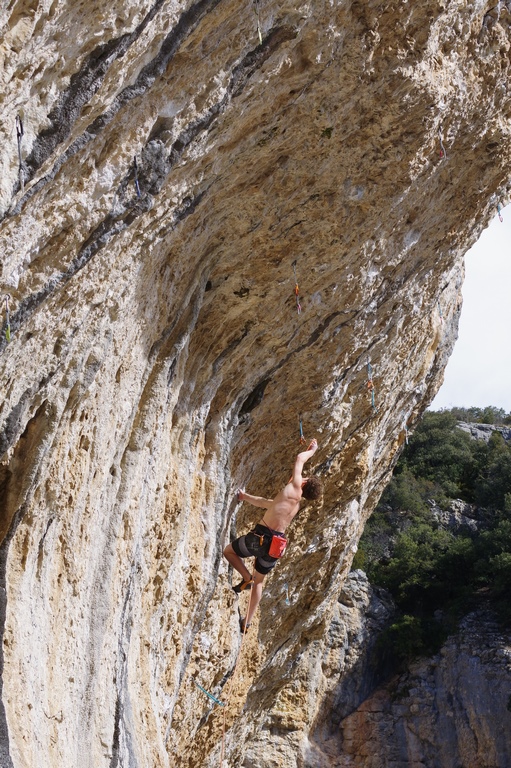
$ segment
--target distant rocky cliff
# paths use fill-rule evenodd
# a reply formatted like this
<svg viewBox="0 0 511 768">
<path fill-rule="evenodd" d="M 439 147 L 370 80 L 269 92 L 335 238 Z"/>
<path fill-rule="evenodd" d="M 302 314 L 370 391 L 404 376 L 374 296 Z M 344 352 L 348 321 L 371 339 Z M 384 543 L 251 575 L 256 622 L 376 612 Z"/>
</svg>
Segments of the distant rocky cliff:
<svg viewBox="0 0 511 768">
<path fill-rule="evenodd" d="M 352 599 L 352 608 L 340 623 L 350 642 L 347 657 L 351 657 L 351 670 L 339 665 L 342 675 L 336 686 L 332 685 L 328 713 L 314 733 L 308 760 L 303 764 L 321 768 L 407 768 L 411 766 L 481 768 L 505 768 L 511 764 L 511 634 L 500 629 L 491 614 L 480 609 L 464 619 L 458 632 L 450 637 L 437 655 L 414 662 L 405 673 L 393 676 L 383 685 L 378 685 L 382 665 L 373 663 L 379 635 L 392 615 L 392 606 L 385 594 L 376 595 L 359 570 L 351 575 L 344 588 Z M 357 701 L 364 684 L 372 688 Z M 354 681 L 350 674 L 355 668 L 358 672 Z M 342 642 L 333 645 L 339 653 Z M 344 693 L 347 686 L 351 700 Z"/>
<path fill-rule="evenodd" d="M 487 443 L 490 439 L 491 435 L 495 432 L 499 433 L 507 443 L 511 441 L 511 427 L 505 426 L 500 426 L 489 424 L 458 422 L 458 428 L 467 433 L 473 438 L 483 440 Z"/>
<path fill-rule="evenodd" d="M 388 478 L 406 433 L 436 393 L 456 335 L 465 252 L 510 194 L 510 3 L 321 1 L 312 3 L 150 0 L 77 3 L 21 0 L 1 7 L 1 167 L 0 173 L 2 330 L 0 346 L 0 622 L 1 646 L 0 768 L 97 768 L 241 765 L 259 767 L 303 765 L 328 685 L 320 673 L 341 591 L 364 525 Z M 233 491 L 239 485 L 270 496 L 286 478 L 298 445 L 300 415 L 306 437 L 320 440 L 314 468 L 326 481 L 323 502 L 306 508 L 290 531 L 290 548 L 268 582 L 259 614 L 233 671 L 240 643 L 237 602 L 221 552 L 228 538 L 257 520 L 256 511 L 236 504 Z M 229 705 L 223 710 L 197 685 Z"/>
</svg>

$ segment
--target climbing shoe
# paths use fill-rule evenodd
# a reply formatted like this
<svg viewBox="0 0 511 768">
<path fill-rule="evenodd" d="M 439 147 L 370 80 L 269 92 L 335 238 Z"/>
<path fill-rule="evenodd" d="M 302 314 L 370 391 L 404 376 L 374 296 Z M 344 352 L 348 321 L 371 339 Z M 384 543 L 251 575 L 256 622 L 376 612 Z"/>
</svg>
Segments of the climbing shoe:
<svg viewBox="0 0 511 768">
<path fill-rule="evenodd" d="M 254 581 L 253 577 L 251 579 L 247 581 L 243 580 L 237 585 L 233 587 L 233 591 L 239 594 L 241 592 L 251 588 L 254 582 Z"/>
<path fill-rule="evenodd" d="M 245 626 L 245 620 L 244 618 L 240 618 L 240 632 L 243 634 L 245 634 L 248 630 L 250 628 L 251 624 L 246 624 Z"/>
</svg>

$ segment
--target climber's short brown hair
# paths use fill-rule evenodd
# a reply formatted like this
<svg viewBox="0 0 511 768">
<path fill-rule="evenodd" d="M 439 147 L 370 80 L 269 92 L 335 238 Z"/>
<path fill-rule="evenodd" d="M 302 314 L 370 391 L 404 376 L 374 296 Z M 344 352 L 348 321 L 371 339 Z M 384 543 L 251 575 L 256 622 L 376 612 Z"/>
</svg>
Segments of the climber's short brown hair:
<svg viewBox="0 0 511 768">
<path fill-rule="evenodd" d="M 306 483 L 302 486 L 302 496 L 308 500 L 315 500 L 319 499 L 323 492 L 323 486 L 322 482 L 318 476 L 312 476 L 307 479 Z"/>
</svg>

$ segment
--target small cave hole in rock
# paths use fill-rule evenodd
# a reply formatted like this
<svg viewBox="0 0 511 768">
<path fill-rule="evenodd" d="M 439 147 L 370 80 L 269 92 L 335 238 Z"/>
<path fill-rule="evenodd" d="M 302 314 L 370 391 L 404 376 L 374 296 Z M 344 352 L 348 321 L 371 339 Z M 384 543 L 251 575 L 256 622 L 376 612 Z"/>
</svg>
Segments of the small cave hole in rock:
<svg viewBox="0 0 511 768">
<path fill-rule="evenodd" d="M 257 385 L 254 389 L 248 396 L 242 405 L 239 412 L 240 416 L 249 413 L 261 403 L 263 398 L 265 389 L 269 383 L 270 379 L 265 379 Z"/>
</svg>

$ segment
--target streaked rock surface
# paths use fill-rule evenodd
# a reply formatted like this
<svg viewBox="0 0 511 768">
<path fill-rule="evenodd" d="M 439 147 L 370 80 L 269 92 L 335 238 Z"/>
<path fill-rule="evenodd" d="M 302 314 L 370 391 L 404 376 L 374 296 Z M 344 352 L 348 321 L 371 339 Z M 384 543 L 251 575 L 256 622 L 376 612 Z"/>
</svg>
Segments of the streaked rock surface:
<svg viewBox="0 0 511 768">
<path fill-rule="evenodd" d="M 464 2 L 346 2 L 257 4 L 224 1 L 76 3 L 22 0 L 1 7 L 1 294 L 9 294 L 11 341 L 0 342 L 0 480 L 2 683 L 0 715 L 1 767 L 93 768 L 131 766 L 216 766 L 222 753 L 222 714 L 192 681 L 228 702 L 224 765 L 242 765 L 265 729 L 272 734 L 257 765 L 299 766 L 324 693 L 316 673 L 358 538 L 392 468 L 405 433 L 436 393 L 457 332 L 464 253 L 509 194 L 511 98 L 508 91 L 511 18 L 508 3 Z M 229 537 L 257 520 L 255 510 L 236 506 L 233 491 L 239 485 L 270 496 L 286 478 L 297 446 L 299 413 L 307 436 L 320 441 L 315 468 L 326 482 L 323 502 L 305 509 L 290 531 L 291 546 L 273 575 L 231 682 L 239 641 L 237 606 L 221 551 Z M 295 259 L 303 312 L 296 313 L 293 266 Z M 19 170 L 15 118 L 23 118 Z M 375 409 L 367 386 L 368 362 L 373 367 Z M 283 607 L 284 584 L 289 584 L 290 605 Z"/>
</svg>

